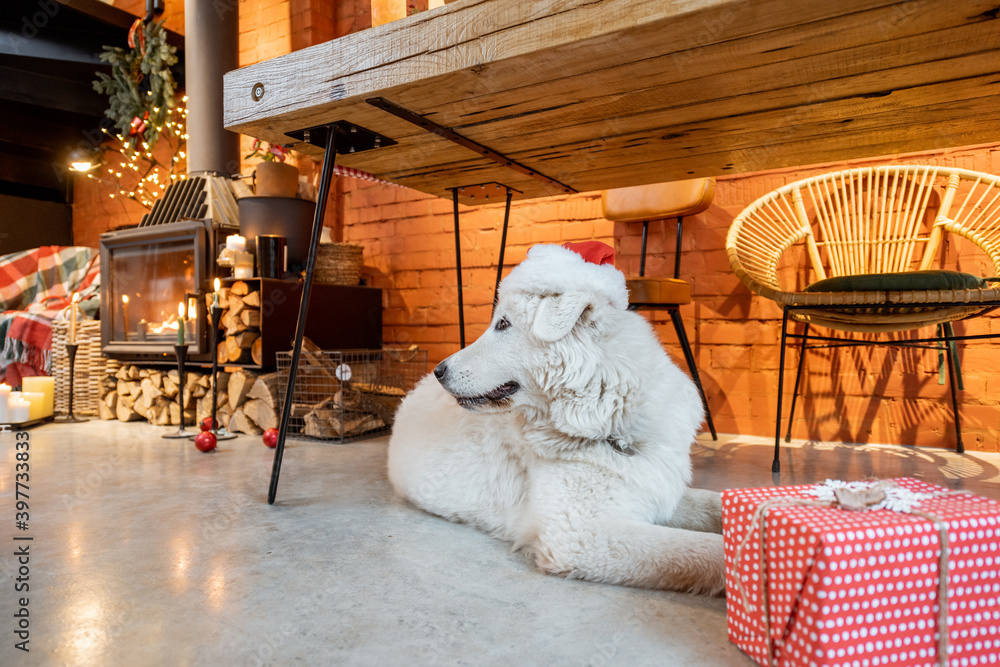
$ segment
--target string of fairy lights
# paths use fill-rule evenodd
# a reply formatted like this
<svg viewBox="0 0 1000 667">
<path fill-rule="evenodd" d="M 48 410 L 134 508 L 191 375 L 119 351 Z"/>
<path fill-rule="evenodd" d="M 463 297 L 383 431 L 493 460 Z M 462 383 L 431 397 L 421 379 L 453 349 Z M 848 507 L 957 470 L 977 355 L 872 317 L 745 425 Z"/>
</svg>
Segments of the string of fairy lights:
<svg viewBox="0 0 1000 667">
<path fill-rule="evenodd" d="M 184 162 L 186 158 L 185 148 L 188 137 L 186 130 L 187 109 L 186 104 L 188 99 L 186 95 L 170 108 L 162 125 L 156 127 L 157 134 L 164 139 L 169 151 L 169 163 L 164 155 L 159 158 L 154 154 L 160 142 L 151 146 L 142 135 L 145 129 L 142 122 L 134 127 L 134 134 L 127 136 L 102 128 L 109 141 L 114 142 L 106 154 L 118 153 L 120 157 L 118 164 L 111 163 L 106 159 L 104 163 L 104 172 L 99 176 L 92 173 L 87 174 L 88 178 L 110 183 L 112 191 L 107 195 L 113 200 L 131 200 L 148 209 L 173 181 L 185 179 Z M 154 106 L 153 111 L 157 115 L 160 109 Z"/>
</svg>

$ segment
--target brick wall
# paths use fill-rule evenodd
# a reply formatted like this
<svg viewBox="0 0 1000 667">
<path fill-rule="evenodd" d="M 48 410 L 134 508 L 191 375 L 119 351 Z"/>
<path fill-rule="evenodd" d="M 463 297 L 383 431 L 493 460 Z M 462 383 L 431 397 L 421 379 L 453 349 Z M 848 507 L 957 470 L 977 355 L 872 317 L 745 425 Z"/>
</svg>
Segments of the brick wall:
<svg viewBox="0 0 1000 667">
<path fill-rule="evenodd" d="M 774 432 L 781 312 L 772 302 L 751 296 L 732 273 L 723 246 L 732 219 L 749 203 L 780 185 L 808 175 L 856 165 L 894 161 L 955 165 L 995 173 L 1000 172 L 1000 144 L 875 160 L 725 177 L 719 180 L 715 201 L 707 211 L 686 221 L 681 276 L 693 284 L 694 302 L 682 313 L 719 432 L 772 436 Z M 336 238 L 365 246 L 365 262 L 384 291 L 384 338 L 387 344 L 420 344 L 435 363 L 458 349 L 454 244 L 451 203 L 405 189 L 339 178 L 332 193 L 327 218 Z M 793 437 L 856 442 L 883 442 L 954 447 L 947 386 L 938 384 L 938 357 L 930 351 L 886 351 L 863 349 L 810 352 Z M 241 66 L 369 26 L 368 0 L 322 3 L 318 0 L 240 0 Z M 614 224 L 602 218 L 598 192 L 513 204 L 505 267 L 518 263 L 532 244 L 597 239 L 616 245 L 619 266 L 627 273 L 637 273 L 641 225 Z M 503 207 L 496 205 L 461 209 L 461 234 L 467 342 L 484 332 L 490 316 Z M 966 389 L 961 396 L 966 447 L 971 450 L 1000 451 L 1000 401 L 996 400 L 998 347 L 990 342 L 971 342 L 961 351 Z M 669 275 L 673 260 L 673 222 L 651 224 L 648 275 Z M 97 239 L 90 231 L 122 217 L 109 211 L 108 201 L 80 201 L 88 195 L 79 188 L 75 227 L 79 239 Z M 672 327 L 664 313 L 650 315 L 669 353 L 684 366 Z M 957 326 L 974 334 L 997 327 L 995 317 Z M 787 357 L 786 382 L 792 381 L 797 351 Z M 960 262 L 972 261 L 965 248 L 950 249 Z M 314 163 L 301 159 L 300 170 L 313 175 Z"/>
<path fill-rule="evenodd" d="M 725 237 L 734 218 L 752 201 L 781 185 L 814 174 L 854 166 L 897 162 L 957 166 L 995 173 L 1000 171 L 1000 144 L 719 178 L 715 201 L 707 211 L 686 220 L 681 277 L 691 282 L 695 301 L 682 312 L 718 431 L 770 436 L 774 431 L 780 346 L 781 311 L 772 301 L 752 296 L 731 271 L 725 249 Z M 365 261 L 377 271 L 377 284 L 385 289 L 384 333 L 387 343 L 405 345 L 416 343 L 428 350 L 432 365 L 459 349 L 453 226 L 450 202 L 407 190 L 345 180 L 341 185 L 340 211 L 343 240 L 365 246 Z M 855 442 L 882 442 L 955 447 L 948 387 L 939 383 L 938 355 L 934 351 L 861 349 L 809 352 L 792 437 Z M 505 273 L 535 244 L 596 239 L 615 244 L 618 267 L 628 274 L 638 272 L 641 224 L 610 223 L 601 216 L 598 192 L 513 204 Z M 473 208 L 461 207 L 461 235 L 467 343 L 484 332 L 489 320 L 503 212 L 502 204 Z M 987 341 L 968 343 L 961 352 L 965 390 L 961 395 L 965 447 L 971 450 L 1000 451 L 1000 402 L 993 398 L 1000 347 Z M 673 266 L 674 220 L 650 224 L 648 275 L 670 275 Z M 666 313 L 647 313 L 672 357 L 684 365 L 673 327 Z M 948 260 L 967 267 L 980 260 L 971 247 L 950 247 Z M 993 317 L 956 325 L 957 332 L 983 333 L 998 325 Z M 793 381 L 798 352 L 791 350 L 786 359 L 786 384 Z M 791 384 L 786 385 L 784 408 L 787 416 Z"/>
</svg>

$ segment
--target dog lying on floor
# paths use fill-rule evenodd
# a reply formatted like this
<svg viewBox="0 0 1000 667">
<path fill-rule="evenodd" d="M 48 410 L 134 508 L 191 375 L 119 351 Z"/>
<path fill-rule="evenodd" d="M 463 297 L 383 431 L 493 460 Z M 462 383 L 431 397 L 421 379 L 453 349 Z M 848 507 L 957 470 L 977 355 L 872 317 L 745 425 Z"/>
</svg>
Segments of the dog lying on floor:
<svg viewBox="0 0 1000 667">
<path fill-rule="evenodd" d="M 472 345 L 446 359 L 405 398 L 396 416 L 388 457 L 389 478 L 397 492 L 418 507 L 449 520 L 468 523 L 531 553 L 538 566 L 547 573 L 599 582 L 711 594 L 724 592 L 724 566 L 720 494 L 687 488 L 691 478 L 690 447 L 704 416 L 694 383 L 668 358 L 645 318 L 626 309 L 628 297 L 623 274 L 610 265 L 587 263 L 579 254 L 560 246 L 536 246 L 500 285 L 498 305 L 490 329 Z"/>
</svg>

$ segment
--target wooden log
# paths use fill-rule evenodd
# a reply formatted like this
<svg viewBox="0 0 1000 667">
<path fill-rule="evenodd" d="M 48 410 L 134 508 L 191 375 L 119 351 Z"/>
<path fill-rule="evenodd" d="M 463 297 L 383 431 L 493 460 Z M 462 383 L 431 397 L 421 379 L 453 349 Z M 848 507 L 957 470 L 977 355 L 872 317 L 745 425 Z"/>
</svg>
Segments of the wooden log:
<svg viewBox="0 0 1000 667">
<path fill-rule="evenodd" d="M 249 292 L 249 285 L 245 281 L 239 280 L 232 284 L 229 288 L 229 295 L 246 296 Z"/>
<path fill-rule="evenodd" d="M 117 379 L 123 380 L 127 380 L 129 375 L 129 365 L 122 365 L 117 371 L 114 376 Z"/>
<path fill-rule="evenodd" d="M 139 378 L 138 378 L 140 381 L 145 378 L 149 377 L 151 371 L 149 369 L 145 368 L 140 368 L 138 374 L 139 372 Z"/>
<path fill-rule="evenodd" d="M 155 398 L 147 414 L 147 419 L 154 425 L 162 426 L 170 424 L 170 406 L 177 404 L 162 396 Z"/>
<path fill-rule="evenodd" d="M 243 305 L 249 308 L 261 308 L 261 299 L 259 291 L 255 291 L 247 294 L 242 300 Z"/>
<path fill-rule="evenodd" d="M 218 363 L 223 364 L 229 363 L 228 356 L 228 347 L 225 340 L 223 340 L 218 343 L 217 347 Z"/>
<path fill-rule="evenodd" d="M 229 407 L 235 411 L 244 403 L 248 394 L 256 380 L 256 375 L 242 370 L 237 370 L 230 375 L 229 383 L 227 389 Z"/>
<path fill-rule="evenodd" d="M 217 412 L 217 419 L 222 426 L 228 429 L 229 424 L 232 411 L 227 401 L 226 403 L 220 405 Z"/>
<path fill-rule="evenodd" d="M 178 392 L 178 380 L 168 374 L 163 376 L 162 381 L 162 395 L 168 398 L 175 398 Z"/>
<path fill-rule="evenodd" d="M 265 430 L 272 428 L 276 428 L 278 424 L 278 417 L 274 409 L 259 399 L 250 399 L 245 402 L 242 408 L 244 415 L 256 424 L 260 429 Z"/>
<path fill-rule="evenodd" d="M 137 399 L 141 395 L 142 391 L 142 386 L 140 382 L 134 380 L 130 380 L 126 382 L 128 393 L 133 397 L 131 398 Z"/>
<path fill-rule="evenodd" d="M 131 365 L 133 366 L 129 366 L 128 378 L 129 380 L 138 381 L 140 378 L 140 370 L 138 366 Z"/>
<path fill-rule="evenodd" d="M 129 395 L 128 380 L 124 379 L 118 379 L 116 386 L 116 390 L 119 395 Z"/>
<path fill-rule="evenodd" d="M 359 435 L 374 430 L 384 428 L 384 422 L 375 415 L 370 413 L 354 413 L 346 412 L 342 414 L 337 410 L 313 410 L 305 416 L 303 433 L 308 436 L 328 439 L 349 437 Z"/>
<path fill-rule="evenodd" d="M 248 327 L 238 318 L 233 318 L 230 325 L 225 330 L 226 336 L 234 336 L 248 330 Z"/>
<path fill-rule="evenodd" d="M 243 310 L 240 314 L 240 318 L 243 324 L 250 328 L 260 328 L 260 311 L 256 309 L 248 309 Z"/>
<path fill-rule="evenodd" d="M 103 401 L 107 406 L 113 410 L 116 408 L 119 395 L 117 391 L 111 391 L 104 397 Z"/>
<path fill-rule="evenodd" d="M 233 412 L 229 420 L 228 431 L 243 433 L 251 435 L 259 435 L 264 431 L 246 416 L 242 408 L 236 408 Z"/>
<path fill-rule="evenodd" d="M 110 420 L 117 419 L 116 409 L 108 405 L 105 401 L 101 400 L 97 404 L 99 420 Z M 118 402 L 116 397 L 115 404 Z"/>
<path fill-rule="evenodd" d="M 116 391 L 117 387 L 117 379 L 113 376 L 107 375 L 102 377 L 99 384 L 99 394 L 102 398 L 112 391 Z"/>
<path fill-rule="evenodd" d="M 253 343 L 251 347 L 251 358 L 254 364 L 259 365 L 263 365 L 262 341 L 262 337 L 258 337 Z"/>
<path fill-rule="evenodd" d="M 204 418 L 211 416 L 212 402 L 212 398 L 211 391 L 197 401 L 196 410 L 196 420 L 199 424 Z M 220 391 L 217 398 L 217 416 L 224 406 L 228 406 L 228 396 L 224 391 Z"/>
<path fill-rule="evenodd" d="M 137 421 L 145 418 L 133 410 L 134 401 L 129 396 L 120 396 L 116 408 L 116 415 L 119 421 L 126 422 Z"/>
<path fill-rule="evenodd" d="M 253 332 L 245 331 L 235 335 L 227 336 L 226 340 L 227 350 L 227 357 L 232 364 L 233 359 L 242 359 L 249 358 L 250 354 L 250 350 L 255 339 L 259 338 L 259 334 Z"/>
<path fill-rule="evenodd" d="M 152 378 L 147 376 L 140 384 L 143 398 L 146 399 L 147 404 L 151 405 L 154 399 L 162 395 L 163 393 L 161 389 L 157 387 Z"/>
<path fill-rule="evenodd" d="M 229 306 L 227 312 L 230 314 L 231 318 L 238 318 L 246 307 L 245 300 L 246 297 L 242 297 L 237 295 L 231 295 L 229 301 Z"/>
<path fill-rule="evenodd" d="M 254 383 L 247 395 L 247 399 L 257 399 L 263 401 L 267 406 L 276 411 L 280 403 L 280 399 L 279 392 L 281 388 L 282 379 L 286 374 L 279 372 L 273 372 L 259 376 Z"/>
<path fill-rule="evenodd" d="M 134 403 L 132 409 L 138 414 L 144 418 L 147 418 L 147 413 L 151 407 L 153 399 L 147 397 L 146 393 L 141 393 Z"/>
</svg>

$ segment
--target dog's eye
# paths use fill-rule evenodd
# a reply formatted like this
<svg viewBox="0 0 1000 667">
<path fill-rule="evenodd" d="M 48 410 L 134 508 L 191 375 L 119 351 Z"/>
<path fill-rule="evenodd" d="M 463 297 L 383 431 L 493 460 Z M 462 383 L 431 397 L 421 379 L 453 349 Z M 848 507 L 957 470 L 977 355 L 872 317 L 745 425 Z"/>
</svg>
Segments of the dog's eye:
<svg viewBox="0 0 1000 667">
<path fill-rule="evenodd" d="M 510 327 L 509 321 L 505 318 L 501 318 L 495 326 L 495 331 L 504 331 Z"/>
</svg>

